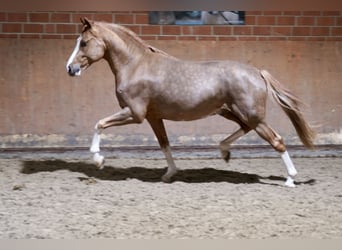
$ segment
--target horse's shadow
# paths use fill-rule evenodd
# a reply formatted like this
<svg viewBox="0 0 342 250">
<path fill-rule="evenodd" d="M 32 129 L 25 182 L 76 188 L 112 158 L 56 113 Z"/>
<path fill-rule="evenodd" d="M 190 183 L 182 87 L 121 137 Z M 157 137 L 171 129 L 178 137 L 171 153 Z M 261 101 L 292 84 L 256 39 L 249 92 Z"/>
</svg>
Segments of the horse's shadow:
<svg viewBox="0 0 342 250">
<path fill-rule="evenodd" d="M 100 170 L 93 164 L 82 162 L 68 162 L 59 160 L 34 161 L 31 160 L 27 161 L 23 161 L 23 166 L 20 173 L 27 174 L 32 174 L 40 172 L 52 172 L 60 170 L 68 170 L 72 172 L 77 172 L 82 173 L 91 178 L 102 180 L 117 181 L 131 179 L 137 179 L 146 182 L 161 182 L 161 176 L 166 172 L 166 168 L 148 168 L 140 167 L 120 168 L 112 166 L 107 166 Z M 243 184 L 241 183 L 252 184 L 259 183 L 271 185 L 279 185 L 274 183 L 268 183 L 261 180 L 270 180 L 285 181 L 285 177 L 274 176 L 264 177 L 254 174 L 235 172 L 237 171 L 221 170 L 210 168 L 203 168 L 201 169 L 192 169 L 180 170 L 172 179 L 172 181 L 178 181 L 188 183 L 225 182 L 236 184 Z M 297 182 L 297 184 L 311 184 L 315 181 L 313 180 L 301 183 Z M 80 180 L 85 179 L 80 176 Z"/>
</svg>

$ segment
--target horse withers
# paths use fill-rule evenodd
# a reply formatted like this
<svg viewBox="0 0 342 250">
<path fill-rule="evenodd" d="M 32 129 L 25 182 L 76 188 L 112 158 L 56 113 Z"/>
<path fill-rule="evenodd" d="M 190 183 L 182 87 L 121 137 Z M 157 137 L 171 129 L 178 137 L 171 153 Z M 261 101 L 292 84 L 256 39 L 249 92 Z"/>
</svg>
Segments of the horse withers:
<svg viewBox="0 0 342 250">
<path fill-rule="evenodd" d="M 294 177 L 297 173 L 281 136 L 270 127 L 265 121 L 266 101 L 270 92 L 292 122 L 300 139 L 306 147 L 313 148 L 314 133 L 305 120 L 299 108 L 300 101 L 265 70 L 260 70 L 248 65 L 234 61 L 187 61 L 176 58 L 146 43 L 130 30 L 117 24 L 90 21 L 86 18 L 80 18 L 84 28 L 77 40 L 75 48 L 67 62 L 66 69 L 70 76 L 79 75 L 92 64 L 103 58 L 107 61 L 115 77 L 116 94 L 121 110 L 114 114 L 102 119 L 97 122 L 90 150 L 94 155 L 94 159 L 100 169 L 104 164 L 104 158 L 100 153 L 100 135 L 103 130 L 109 127 L 137 123 L 141 123 L 146 119 L 152 127 L 167 161 L 168 167 L 167 171 L 162 177 L 163 182 L 170 182 L 172 177 L 177 171 L 172 155 L 163 120 L 184 121 L 196 120 L 211 115 L 219 115 L 240 124 L 240 128 L 221 142 L 220 147 L 223 159 L 228 162 L 230 158 L 230 147 L 233 142 L 250 131 L 255 130 L 258 135 L 269 143 L 274 149 L 280 153 L 289 174 L 284 185 L 294 187 Z"/>
</svg>

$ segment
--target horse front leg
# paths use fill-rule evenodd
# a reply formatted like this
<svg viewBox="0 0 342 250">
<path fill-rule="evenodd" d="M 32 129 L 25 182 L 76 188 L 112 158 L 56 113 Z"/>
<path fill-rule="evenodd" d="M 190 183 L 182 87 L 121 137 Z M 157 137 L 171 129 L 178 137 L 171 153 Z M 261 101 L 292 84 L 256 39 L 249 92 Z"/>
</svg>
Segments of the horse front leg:
<svg viewBox="0 0 342 250">
<path fill-rule="evenodd" d="M 100 135 L 103 129 L 99 129 L 98 126 L 98 122 L 95 126 L 95 132 L 93 136 L 92 143 L 90 148 L 90 152 L 93 153 L 94 153 L 93 160 L 95 161 L 98 168 L 102 169 L 104 165 L 104 156 L 100 155 L 100 139 L 101 141 Z"/>
<path fill-rule="evenodd" d="M 146 117 L 151 126 L 157 138 L 160 145 L 161 149 L 165 156 L 167 163 L 168 167 L 167 171 L 162 177 L 162 181 L 167 183 L 171 182 L 171 178 L 176 174 L 178 170 L 174 162 L 171 152 L 171 150 L 168 139 L 164 124 L 162 119 L 156 119 Z"/>
<path fill-rule="evenodd" d="M 100 154 L 100 144 L 101 138 L 100 136 L 103 129 L 113 126 L 125 125 L 128 124 L 133 123 L 137 123 L 141 122 L 141 119 L 138 119 L 132 115 L 132 111 L 129 107 L 125 107 L 125 108 L 118 112 L 113 115 L 107 117 L 103 119 L 99 120 L 95 126 L 95 132 L 93 136 L 92 143 L 90 148 L 90 152 L 94 153 L 93 159 L 96 163 L 98 168 L 103 168 L 105 160 L 104 158 L 105 157 Z"/>
</svg>

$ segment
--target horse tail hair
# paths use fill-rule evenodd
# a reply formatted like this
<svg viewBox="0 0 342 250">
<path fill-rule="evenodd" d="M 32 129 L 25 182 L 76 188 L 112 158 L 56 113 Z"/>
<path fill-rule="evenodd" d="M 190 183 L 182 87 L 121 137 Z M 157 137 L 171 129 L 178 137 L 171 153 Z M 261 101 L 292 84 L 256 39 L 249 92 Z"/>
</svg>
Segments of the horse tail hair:
<svg viewBox="0 0 342 250">
<path fill-rule="evenodd" d="M 270 89 L 273 97 L 281 107 L 290 119 L 298 135 L 304 146 L 310 149 L 314 149 L 313 141 L 315 137 L 315 132 L 311 129 L 309 125 L 305 120 L 302 113 L 299 108 L 299 105 L 303 103 L 293 94 L 288 90 L 283 87 L 280 82 L 275 79 L 269 72 L 265 70 L 261 70 L 260 72 L 266 83 L 267 89 Z"/>
</svg>

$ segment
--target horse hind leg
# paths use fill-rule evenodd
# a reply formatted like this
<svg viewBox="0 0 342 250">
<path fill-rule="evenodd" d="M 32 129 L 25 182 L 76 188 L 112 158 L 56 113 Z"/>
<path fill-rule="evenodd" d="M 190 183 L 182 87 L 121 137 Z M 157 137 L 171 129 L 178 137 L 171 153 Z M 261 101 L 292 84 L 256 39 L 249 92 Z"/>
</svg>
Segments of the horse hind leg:
<svg viewBox="0 0 342 250">
<path fill-rule="evenodd" d="M 220 149 L 222 158 L 227 162 L 230 160 L 230 148 L 232 143 L 247 133 L 246 130 L 241 127 L 239 129 L 229 136 L 220 142 Z"/>
<path fill-rule="evenodd" d="M 225 108 L 222 108 L 218 113 L 218 114 L 227 119 L 234 121 L 240 125 L 240 128 L 232 134 L 220 142 L 220 149 L 223 160 L 224 159 L 227 163 L 230 159 L 230 148 L 232 143 L 244 135 L 248 133 L 251 129 L 246 125 L 235 115 L 229 110 Z"/>
<path fill-rule="evenodd" d="M 288 153 L 284 142 L 281 136 L 272 129 L 269 125 L 264 122 L 260 122 L 256 127 L 255 130 L 260 137 L 269 142 L 274 149 L 280 153 L 283 161 L 284 161 L 288 175 L 285 185 L 289 187 L 295 187 L 294 181 L 294 177 L 297 175 L 297 171 Z"/>
</svg>

